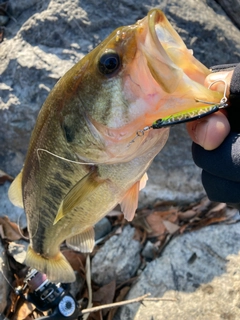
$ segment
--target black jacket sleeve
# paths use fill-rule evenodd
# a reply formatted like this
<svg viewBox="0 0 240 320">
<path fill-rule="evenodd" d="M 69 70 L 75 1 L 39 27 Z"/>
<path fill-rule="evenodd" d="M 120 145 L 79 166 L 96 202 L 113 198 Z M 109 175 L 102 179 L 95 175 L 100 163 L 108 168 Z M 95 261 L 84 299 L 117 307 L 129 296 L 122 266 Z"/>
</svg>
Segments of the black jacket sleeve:
<svg viewBox="0 0 240 320">
<path fill-rule="evenodd" d="M 235 67 L 230 86 L 229 108 L 227 108 L 228 116 L 231 128 L 231 132 L 222 144 L 216 149 L 208 152 L 194 142 L 192 148 L 193 158 L 196 164 L 203 169 L 202 174 L 202 182 L 209 198 L 214 201 L 229 203 L 234 206 L 240 208 L 240 64 L 235 66 Z M 219 71 L 233 66 L 227 66 L 216 69 L 215 66 L 212 71 Z"/>
</svg>

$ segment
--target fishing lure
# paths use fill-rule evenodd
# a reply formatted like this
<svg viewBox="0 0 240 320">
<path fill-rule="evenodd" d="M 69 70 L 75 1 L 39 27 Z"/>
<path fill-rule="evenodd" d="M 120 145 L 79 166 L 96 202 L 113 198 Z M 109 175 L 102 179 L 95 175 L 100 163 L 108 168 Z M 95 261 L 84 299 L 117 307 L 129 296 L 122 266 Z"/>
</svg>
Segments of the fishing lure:
<svg viewBox="0 0 240 320">
<path fill-rule="evenodd" d="M 171 126 L 178 124 L 196 120 L 204 117 L 213 113 L 214 113 L 219 110 L 219 105 L 215 105 L 210 107 L 199 109 L 201 110 L 194 110 L 183 113 L 176 114 L 168 117 L 156 120 L 150 127 L 154 129 L 158 129 Z"/>
<path fill-rule="evenodd" d="M 159 129 L 169 127 L 175 125 L 192 121 L 200 119 L 216 112 L 223 108 L 228 107 L 226 93 L 227 89 L 227 85 L 225 81 L 223 80 L 218 80 L 210 84 L 209 89 L 210 89 L 213 84 L 220 81 L 224 82 L 225 86 L 223 98 L 221 100 L 218 104 L 197 99 L 196 100 L 196 101 L 202 103 L 210 105 L 206 107 L 202 107 L 199 109 L 190 110 L 185 112 L 179 113 L 174 114 L 170 116 L 164 118 L 158 119 L 151 124 L 153 125 L 144 127 L 143 129 L 136 132 L 136 136 L 130 143 L 134 142 L 137 137 L 139 137 L 143 136 L 145 132 L 151 129 Z"/>
</svg>

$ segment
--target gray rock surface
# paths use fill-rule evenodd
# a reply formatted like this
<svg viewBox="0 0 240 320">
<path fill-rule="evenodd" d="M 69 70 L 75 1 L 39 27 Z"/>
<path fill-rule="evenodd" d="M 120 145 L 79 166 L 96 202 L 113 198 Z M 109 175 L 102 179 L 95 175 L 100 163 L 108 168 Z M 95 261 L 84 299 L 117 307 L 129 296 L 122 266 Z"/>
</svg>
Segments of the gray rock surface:
<svg viewBox="0 0 240 320">
<path fill-rule="evenodd" d="M 15 206 L 9 201 L 8 196 L 8 191 L 10 184 L 9 182 L 6 182 L 2 185 L 0 185 L 0 216 L 8 216 L 11 221 L 17 223 L 21 228 L 25 228 L 27 225 L 26 217 L 25 213 L 23 209 Z"/>
<path fill-rule="evenodd" d="M 202 320 L 209 319 L 239 319 L 240 315 L 240 297 L 239 293 L 240 283 L 240 223 L 230 225 L 220 225 L 207 227 L 195 232 L 185 234 L 174 239 L 167 246 L 160 257 L 148 264 L 136 283 L 131 289 L 126 299 L 131 299 L 142 295 L 149 292 L 155 297 L 160 297 L 176 299 L 176 301 L 144 302 L 144 305 L 136 304 L 127 305 L 123 307 L 114 320 L 138 320 L 142 319 L 146 320 L 181 319 L 197 319 Z"/>
<path fill-rule="evenodd" d="M 24 263 L 26 256 L 27 249 L 29 244 L 27 241 L 21 239 L 17 241 L 13 241 L 9 243 L 8 250 L 9 254 L 19 263 L 24 264 Z"/>
<path fill-rule="evenodd" d="M 104 237 L 111 232 L 111 228 L 112 228 L 111 224 L 107 218 L 105 217 L 99 221 L 94 227 L 95 237 L 95 241 L 99 240 Z"/>
<path fill-rule="evenodd" d="M 8 280 L 8 274 L 7 259 L 5 250 L 0 241 L 0 316 L 3 312 L 7 305 L 7 300 L 10 289 L 10 287 L 7 281 L 6 282 L 6 277 Z"/>
<path fill-rule="evenodd" d="M 92 260 L 92 279 L 95 283 L 100 285 L 104 285 L 110 282 L 115 279 L 118 284 L 129 279 L 135 274 L 140 264 L 140 255 L 141 245 L 139 241 L 133 240 L 134 232 L 136 230 L 129 225 L 124 228 L 122 234 L 112 236 L 100 249 L 95 255 Z"/>
<path fill-rule="evenodd" d="M 76 0 L 61 1 L 53 0 L 42 1 L 22 0 L 17 1 L 11 0 L 12 14 L 15 20 L 10 19 L 5 31 L 5 40 L 1 43 L 0 60 L 0 138 L 1 142 L 0 155 L 0 162 L 1 168 L 10 174 L 16 175 L 22 167 L 28 144 L 29 138 L 41 105 L 56 82 L 68 69 L 102 40 L 116 27 L 133 23 L 138 19 L 146 15 L 149 9 L 157 6 L 164 10 L 169 19 L 176 28 L 189 48 L 193 49 L 197 58 L 208 66 L 220 63 L 237 62 L 240 56 L 240 32 L 231 22 L 219 5 L 212 0 L 206 1 L 194 0 L 182 1 L 159 1 L 123 0 L 119 2 L 87 0 L 82 1 Z M 152 202 L 157 198 L 188 202 L 203 195 L 203 191 L 199 177 L 199 173 L 192 161 L 190 152 L 191 142 L 187 136 L 184 126 L 172 129 L 172 134 L 167 145 L 157 157 L 149 171 L 149 183 L 142 193 L 140 199 L 140 205 Z"/>
<path fill-rule="evenodd" d="M 236 25 L 239 29 L 240 27 L 240 18 L 239 20 L 240 12 L 240 0 L 216 0 L 220 5 L 226 13 Z"/>
</svg>

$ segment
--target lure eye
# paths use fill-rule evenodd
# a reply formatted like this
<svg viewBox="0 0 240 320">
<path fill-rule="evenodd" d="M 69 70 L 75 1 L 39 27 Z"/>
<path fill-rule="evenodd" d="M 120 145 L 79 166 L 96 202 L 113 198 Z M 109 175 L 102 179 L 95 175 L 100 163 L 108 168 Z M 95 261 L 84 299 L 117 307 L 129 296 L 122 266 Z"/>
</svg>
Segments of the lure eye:
<svg viewBox="0 0 240 320">
<path fill-rule="evenodd" d="M 109 76 L 113 75 L 120 69 L 121 65 L 120 58 L 118 54 L 114 51 L 106 51 L 100 58 L 98 64 L 99 71 L 103 74 Z"/>
</svg>

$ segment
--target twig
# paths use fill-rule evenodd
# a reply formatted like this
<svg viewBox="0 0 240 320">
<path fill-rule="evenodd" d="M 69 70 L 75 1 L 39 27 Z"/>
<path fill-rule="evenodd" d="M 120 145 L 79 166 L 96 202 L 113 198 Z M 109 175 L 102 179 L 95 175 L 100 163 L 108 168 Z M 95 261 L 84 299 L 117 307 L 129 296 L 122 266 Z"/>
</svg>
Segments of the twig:
<svg viewBox="0 0 240 320">
<path fill-rule="evenodd" d="M 94 312 L 105 309 L 110 308 L 112 308 L 128 304 L 130 304 L 143 301 L 145 300 L 150 301 L 176 301 L 176 299 L 158 298 L 146 298 L 148 297 L 152 294 L 148 293 L 144 295 L 136 298 L 124 301 L 108 304 L 103 305 L 86 309 L 84 309 L 81 311 L 83 315 L 84 314 Z"/>
<path fill-rule="evenodd" d="M 177 301 L 177 299 L 171 298 L 165 298 L 153 297 L 151 298 L 145 298 L 144 301 Z"/>
<path fill-rule="evenodd" d="M 89 298 L 87 307 L 86 311 L 87 310 L 91 309 L 92 305 L 92 296 L 91 279 L 90 262 L 90 256 L 91 255 L 87 254 L 86 265 L 86 279 L 88 291 Z M 87 319 L 89 315 L 87 315 L 87 312 L 83 318 L 83 320 L 87 320 Z"/>
</svg>

